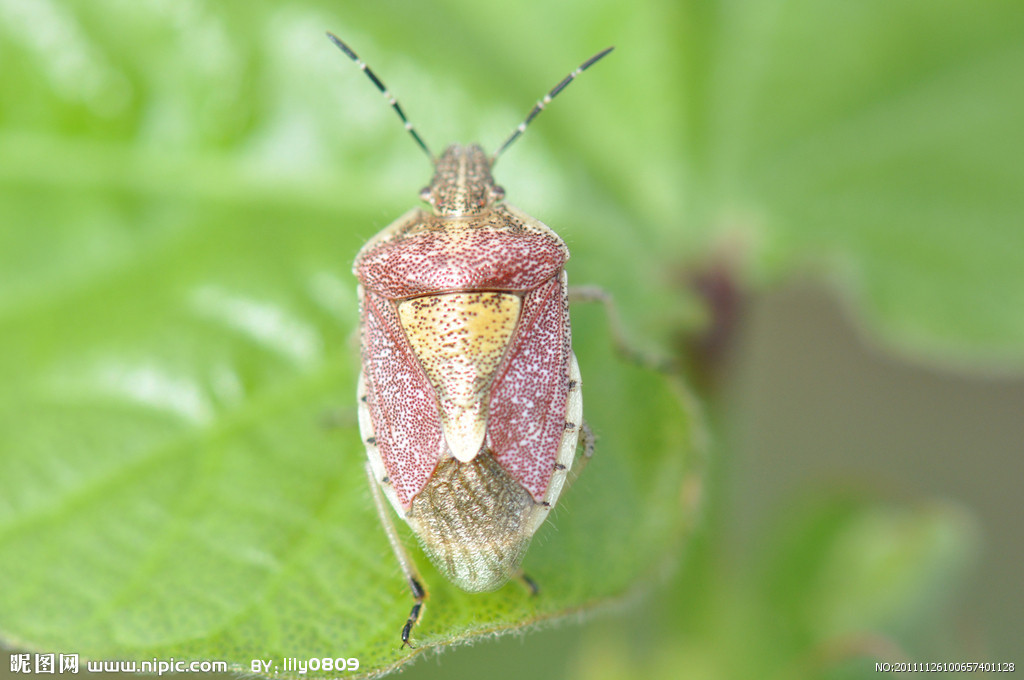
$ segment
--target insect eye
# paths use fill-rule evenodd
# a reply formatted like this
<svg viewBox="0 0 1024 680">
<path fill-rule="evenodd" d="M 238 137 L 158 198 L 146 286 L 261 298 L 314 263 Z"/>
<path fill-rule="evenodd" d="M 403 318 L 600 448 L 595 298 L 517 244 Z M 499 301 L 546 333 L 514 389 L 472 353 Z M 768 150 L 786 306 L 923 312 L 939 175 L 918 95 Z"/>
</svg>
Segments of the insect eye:
<svg viewBox="0 0 1024 680">
<path fill-rule="evenodd" d="M 494 185 L 491 190 L 492 200 L 497 201 L 502 200 L 505 196 L 505 191 L 503 187 L 499 185 Z"/>
<path fill-rule="evenodd" d="M 428 203 L 433 204 L 433 196 L 431 191 L 431 187 L 427 186 L 420 190 L 419 195 L 420 200 Z"/>
</svg>

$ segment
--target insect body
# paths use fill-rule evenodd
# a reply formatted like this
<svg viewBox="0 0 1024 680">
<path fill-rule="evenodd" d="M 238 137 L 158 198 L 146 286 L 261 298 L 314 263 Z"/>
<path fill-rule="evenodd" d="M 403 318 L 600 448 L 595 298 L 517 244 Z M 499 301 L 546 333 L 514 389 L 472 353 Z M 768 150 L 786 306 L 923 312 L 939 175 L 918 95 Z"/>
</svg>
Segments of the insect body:
<svg viewBox="0 0 1024 680">
<path fill-rule="evenodd" d="M 494 590 L 515 574 L 527 545 L 558 496 L 575 453 L 582 413 L 579 372 L 571 350 L 565 271 L 568 248 L 549 228 L 510 206 L 496 202 L 497 192 L 490 178 L 489 161 L 480 148 L 452 146 L 441 156 L 430 192 L 434 212 L 413 210 L 367 244 L 356 258 L 355 271 L 362 284 L 363 430 L 370 462 L 387 498 L 414 530 L 434 563 L 453 583 L 468 591 Z"/>
<path fill-rule="evenodd" d="M 420 613 L 425 592 L 380 497 L 384 496 L 415 533 L 432 562 L 458 587 L 473 592 L 494 590 L 518 574 L 527 547 L 563 490 L 581 438 L 589 455 L 589 434 L 582 420 L 581 376 L 571 346 L 566 272 L 567 246 L 550 228 L 503 201 L 504 192 L 492 179 L 491 169 L 498 155 L 488 156 L 478 145 L 451 145 L 434 161 L 434 179 L 420 194 L 431 209 L 412 209 L 369 241 L 357 255 L 353 269 L 360 282 L 362 370 L 359 383 L 359 421 L 368 456 L 368 471 L 381 519 L 417 602 L 401 634 L 405 644 Z M 609 52 L 610 48 L 587 61 L 540 101 L 497 153 L 508 147 L 544 106 L 581 72 Z M 343 42 L 328 34 L 385 94 L 419 145 L 431 154 L 383 84 Z"/>
</svg>

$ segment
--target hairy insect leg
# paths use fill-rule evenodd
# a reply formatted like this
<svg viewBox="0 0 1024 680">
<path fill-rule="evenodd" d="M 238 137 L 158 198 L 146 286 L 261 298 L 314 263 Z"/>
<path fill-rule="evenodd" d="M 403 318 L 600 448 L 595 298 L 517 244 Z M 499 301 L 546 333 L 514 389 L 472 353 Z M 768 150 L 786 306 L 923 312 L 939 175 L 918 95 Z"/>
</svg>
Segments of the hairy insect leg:
<svg viewBox="0 0 1024 680">
<path fill-rule="evenodd" d="M 413 647 L 409 640 L 412 629 L 419 620 L 427 593 L 423 587 L 416 567 L 401 541 L 370 464 L 367 462 L 366 469 L 369 483 L 381 524 L 384 528 L 393 552 L 405 577 L 415 601 L 413 605 L 408 618 L 401 632 L 401 638 L 403 646 Z"/>
<path fill-rule="evenodd" d="M 606 313 L 611 334 L 616 351 L 625 359 L 640 366 L 663 373 L 673 373 L 678 372 L 677 362 L 670 358 L 652 354 L 636 348 L 626 337 L 623 324 L 613 297 L 609 292 L 597 286 L 587 285 L 583 286 L 569 286 L 568 291 L 569 303 L 589 302 L 602 304 Z"/>
</svg>

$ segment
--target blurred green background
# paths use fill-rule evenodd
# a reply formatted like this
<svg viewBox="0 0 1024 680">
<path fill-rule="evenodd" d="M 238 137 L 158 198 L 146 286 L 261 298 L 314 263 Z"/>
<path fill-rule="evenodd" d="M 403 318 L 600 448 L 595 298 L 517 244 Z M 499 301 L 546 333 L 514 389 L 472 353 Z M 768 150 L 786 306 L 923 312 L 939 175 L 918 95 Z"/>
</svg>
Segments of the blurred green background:
<svg viewBox="0 0 1024 680">
<path fill-rule="evenodd" d="M 631 337 L 644 347 L 688 358 L 694 390 L 674 401 L 671 385 L 612 357 L 599 313 L 574 310 L 589 412 L 605 446 L 530 554 L 548 598 L 533 610 L 513 588 L 485 598 L 461 597 L 437 582 L 420 633 L 432 645 L 578 612 L 555 626 L 418 660 L 410 677 L 867 677 L 876 660 L 1015 662 L 1023 632 L 1021 480 L 1024 476 L 1024 132 L 1024 5 L 941 0 L 559 3 L 403 3 L 0 0 L 0 469 L 0 639 L 13 648 L 113 656 L 246 658 L 320 649 L 387 665 L 399 659 L 392 641 L 407 601 L 366 502 L 348 408 L 354 380 L 355 285 L 347 270 L 360 243 L 412 206 L 431 169 L 370 83 L 322 35 L 328 29 L 343 37 L 382 76 L 435 153 L 452 140 L 498 146 L 538 98 L 585 57 L 612 43 L 617 50 L 561 96 L 494 169 L 512 202 L 556 229 L 572 248 L 571 281 L 603 285 L 617 296 Z M 309 425 L 336 412 L 341 436 Z M 694 280 L 719 282 L 709 306 Z"/>
</svg>

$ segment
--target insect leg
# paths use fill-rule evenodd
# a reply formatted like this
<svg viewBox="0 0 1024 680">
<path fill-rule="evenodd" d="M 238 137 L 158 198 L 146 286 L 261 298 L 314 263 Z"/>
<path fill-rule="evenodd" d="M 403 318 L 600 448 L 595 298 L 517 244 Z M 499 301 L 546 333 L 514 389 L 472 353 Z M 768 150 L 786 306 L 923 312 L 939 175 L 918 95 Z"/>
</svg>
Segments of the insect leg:
<svg viewBox="0 0 1024 680">
<path fill-rule="evenodd" d="M 530 592 L 531 597 L 536 597 L 539 593 L 540 589 L 536 581 L 521 570 L 520 571 L 517 576 L 518 578 Z"/>
<path fill-rule="evenodd" d="M 381 524 L 383 525 L 391 547 L 409 586 L 415 601 L 407 621 L 402 630 L 401 637 L 403 646 L 413 647 L 409 640 L 412 629 L 419 619 L 426 596 L 426 592 L 413 562 L 401 541 L 370 464 L 366 463 L 366 469 L 369 483 Z"/>
<path fill-rule="evenodd" d="M 585 285 L 587 286 L 569 286 L 568 293 L 570 303 L 585 302 L 594 302 L 602 304 L 607 314 L 610 331 L 616 351 L 625 359 L 640 366 L 662 373 L 676 373 L 680 370 L 676 361 L 671 358 L 655 355 L 636 348 L 626 337 L 622 321 L 612 295 L 605 290 L 597 286 Z"/>
</svg>

